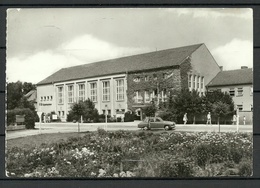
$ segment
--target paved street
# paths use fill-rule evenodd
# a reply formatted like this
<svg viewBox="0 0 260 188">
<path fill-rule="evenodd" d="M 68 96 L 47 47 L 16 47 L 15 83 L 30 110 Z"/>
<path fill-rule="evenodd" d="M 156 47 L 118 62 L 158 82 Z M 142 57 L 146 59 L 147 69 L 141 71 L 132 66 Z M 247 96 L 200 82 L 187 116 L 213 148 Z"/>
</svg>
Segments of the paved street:
<svg viewBox="0 0 260 188">
<path fill-rule="evenodd" d="M 78 124 L 76 123 L 42 123 L 41 126 L 41 130 L 39 123 L 36 123 L 36 129 L 32 130 L 9 131 L 6 134 L 7 139 L 11 139 L 15 138 L 28 136 L 32 135 L 52 133 L 59 133 L 77 132 L 78 130 Z M 211 125 L 195 124 L 197 125 L 189 124 L 190 125 L 177 124 L 176 127 L 175 131 L 197 132 L 201 132 L 207 131 L 211 132 L 213 131 L 218 132 L 219 130 L 219 126 L 217 125 Z M 107 130 L 135 130 L 137 131 L 141 129 L 137 128 L 137 126 L 138 122 L 125 122 L 123 123 L 120 122 L 116 123 L 108 123 L 107 126 Z M 106 124 L 104 123 L 82 123 L 84 124 L 80 124 L 80 132 L 92 131 L 96 131 L 98 127 L 99 128 L 104 128 L 105 130 Z M 235 132 L 236 130 L 236 125 L 221 125 L 220 127 L 220 131 L 223 132 Z M 242 132 L 252 132 L 252 125 L 239 125 L 239 131 Z M 155 132 L 159 130 L 157 130 L 150 130 Z"/>
</svg>

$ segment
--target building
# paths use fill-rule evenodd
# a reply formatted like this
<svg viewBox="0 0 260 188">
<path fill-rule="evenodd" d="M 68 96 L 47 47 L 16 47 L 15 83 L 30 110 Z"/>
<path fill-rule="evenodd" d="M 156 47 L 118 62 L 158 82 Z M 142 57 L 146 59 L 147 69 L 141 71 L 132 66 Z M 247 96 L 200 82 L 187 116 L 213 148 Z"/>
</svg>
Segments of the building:
<svg viewBox="0 0 260 188">
<path fill-rule="evenodd" d="M 30 91 L 26 94 L 25 93 L 25 97 L 26 97 L 28 101 L 32 101 L 35 107 L 36 110 L 37 108 L 37 90 L 35 89 Z"/>
<path fill-rule="evenodd" d="M 241 69 L 236 70 L 222 71 L 217 74 L 207 86 L 208 90 L 212 90 L 217 89 L 221 90 L 223 92 L 227 92 L 233 99 L 236 110 L 237 109 L 239 117 L 240 117 L 240 124 L 244 123 L 243 122 L 243 118 L 245 115 L 246 120 L 246 124 L 252 124 L 253 106 L 253 69 L 251 68 L 247 68 L 246 66 L 242 66 Z"/>
<path fill-rule="evenodd" d="M 109 60 L 61 69 L 37 84 L 37 100 L 38 110 L 47 113 L 55 111 L 64 122 L 72 104 L 75 102 L 89 98 L 94 102 L 99 113 L 103 113 L 107 110 L 112 117 L 123 113 L 129 110 L 134 111 L 141 116 L 141 108 L 150 103 L 152 99 L 157 100 L 166 100 L 170 91 L 174 93 L 181 90 L 183 88 L 196 89 L 202 94 L 206 91 L 205 86 L 220 72 L 220 68 L 207 48 L 204 43 L 188 46 L 158 51 Z"/>
</svg>

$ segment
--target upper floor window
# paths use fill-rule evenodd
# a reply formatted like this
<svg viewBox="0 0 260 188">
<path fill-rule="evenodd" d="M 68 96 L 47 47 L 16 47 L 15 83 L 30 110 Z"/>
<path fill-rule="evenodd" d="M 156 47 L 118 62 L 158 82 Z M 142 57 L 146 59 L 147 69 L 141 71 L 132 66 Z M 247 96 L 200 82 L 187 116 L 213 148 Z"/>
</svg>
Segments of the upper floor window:
<svg viewBox="0 0 260 188">
<path fill-rule="evenodd" d="M 58 87 L 58 104 L 63 104 L 64 100 L 63 102 L 63 87 L 61 86 L 62 87 Z"/>
<path fill-rule="evenodd" d="M 73 103 L 74 101 L 73 102 L 74 94 L 74 86 L 73 85 L 69 85 L 68 88 L 68 103 Z"/>
<path fill-rule="evenodd" d="M 196 86 L 196 75 L 194 75 L 193 78 L 193 87 L 195 90 Z"/>
<path fill-rule="evenodd" d="M 147 103 L 151 102 L 151 93 L 149 91 L 145 91 L 145 103 Z"/>
<path fill-rule="evenodd" d="M 197 89 L 201 88 L 200 87 L 200 76 L 198 76 L 197 79 Z"/>
<path fill-rule="evenodd" d="M 237 105 L 237 108 L 239 111 L 243 111 L 243 105 Z"/>
<path fill-rule="evenodd" d="M 85 84 L 80 84 L 78 85 L 79 91 L 78 89 L 79 94 L 78 92 L 79 97 L 79 101 L 84 101 L 85 99 Z"/>
<path fill-rule="evenodd" d="M 161 97 L 162 101 L 166 101 L 167 99 L 167 93 L 166 89 L 163 89 L 161 92 Z"/>
<path fill-rule="evenodd" d="M 124 100 L 124 80 L 122 79 L 118 80 L 116 80 L 116 100 Z"/>
<path fill-rule="evenodd" d="M 143 98 L 140 92 L 141 91 L 135 91 L 134 94 L 134 99 L 135 103 L 142 103 L 143 102 Z"/>
<path fill-rule="evenodd" d="M 159 79 L 158 78 L 156 74 L 153 74 L 153 79 L 155 80 Z"/>
<path fill-rule="evenodd" d="M 243 96 L 243 88 L 237 88 L 237 96 Z"/>
<path fill-rule="evenodd" d="M 201 80 L 201 89 L 204 89 L 204 77 L 202 75 Z"/>
<path fill-rule="evenodd" d="M 140 82 L 140 77 L 136 77 L 132 80 L 135 82 Z"/>
<path fill-rule="evenodd" d="M 49 101 L 49 96 L 47 96 L 47 101 Z"/>
<path fill-rule="evenodd" d="M 235 97 L 235 89 L 234 88 L 230 88 L 229 93 L 229 95 L 233 97 L 234 95 Z"/>
<path fill-rule="evenodd" d="M 191 82 L 192 78 L 192 75 L 188 75 L 188 87 L 191 88 L 191 86 L 192 80 Z"/>
<path fill-rule="evenodd" d="M 145 81 L 149 81 L 149 76 L 145 76 Z"/>
<path fill-rule="evenodd" d="M 95 82 L 91 83 L 90 84 L 90 98 L 93 102 L 97 102 L 97 83 Z"/>
<path fill-rule="evenodd" d="M 52 101 L 53 97 L 54 96 L 50 96 L 50 100 Z"/>
<path fill-rule="evenodd" d="M 43 97 L 41 97 L 41 102 L 43 99 Z"/>
<path fill-rule="evenodd" d="M 105 101 L 109 101 L 110 99 L 110 82 L 108 81 L 103 81 L 103 91 L 102 100 Z"/>
</svg>

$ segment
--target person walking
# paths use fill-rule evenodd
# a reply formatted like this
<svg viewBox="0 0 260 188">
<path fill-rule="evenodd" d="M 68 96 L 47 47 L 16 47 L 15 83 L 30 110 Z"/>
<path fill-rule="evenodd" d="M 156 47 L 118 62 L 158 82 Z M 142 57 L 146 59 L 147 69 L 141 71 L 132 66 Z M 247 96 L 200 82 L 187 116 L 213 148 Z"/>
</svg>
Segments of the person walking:
<svg viewBox="0 0 260 188">
<path fill-rule="evenodd" d="M 244 126 L 246 123 L 246 117 L 244 115 L 243 120 Z"/>
<path fill-rule="evenodd" d="M 185 113 L 183 118 L 184 124 L 185 126 L 188 120 L 187 115 L 187 114 L 188 113 Z"/>
<path fill-rule="evenodd" d="M 212 125 L 211 122 L 211 114 L 210 111 L 207 115 L 207 123 L 205 124 L 209 125 L 208 124 Z"/>
</svg>

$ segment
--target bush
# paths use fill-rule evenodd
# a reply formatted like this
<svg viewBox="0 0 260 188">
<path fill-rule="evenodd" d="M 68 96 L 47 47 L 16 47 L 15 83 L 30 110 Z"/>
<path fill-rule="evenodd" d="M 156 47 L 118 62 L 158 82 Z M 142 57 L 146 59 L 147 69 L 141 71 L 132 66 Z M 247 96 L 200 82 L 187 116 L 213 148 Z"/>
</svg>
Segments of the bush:
<svg viewBox="0 0 260 188">
<path fill-rule="evenodd" d="M 132 112 L 129 111 L 125 113 L 125 116 L 124 121 L 127 122 L 131 122 L 135 120 L 135 116 L 137 116 Z"/>
<path fill-rule="evenodd" d="M 239 165 L 239 172 L 238 172 L 240 176 L 251 176 L 253 171 L 252 168 L 252 162 L 253 161 L 249 160 L 244 159 L 244 161 L 243 159 Z"/>
<path fill-rule="evenodd" d="M 158 116 L 162 118 L 164 120 L 168 121 L 172 121 L 176 122 L 177 120 L 177 116 L 171 112 L 167 111 L 163 111 L 159 112 Z"/>
<path fill-rule="evenodd" d="M 16 115 L 25 115 L 25 119 L 24 123 L 26 127 L 26 129 L 34 129 L 35 125 L 35 121 L 37 120 L 37 114 L 36 112 L 31 110 L 27 108 L 18 109 L 17 107 L 17 109 L 9 110 L 7 112 L 7 125 L 14 125 L 16 120 Z"/>
</svg>

